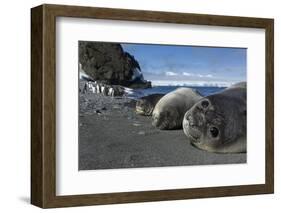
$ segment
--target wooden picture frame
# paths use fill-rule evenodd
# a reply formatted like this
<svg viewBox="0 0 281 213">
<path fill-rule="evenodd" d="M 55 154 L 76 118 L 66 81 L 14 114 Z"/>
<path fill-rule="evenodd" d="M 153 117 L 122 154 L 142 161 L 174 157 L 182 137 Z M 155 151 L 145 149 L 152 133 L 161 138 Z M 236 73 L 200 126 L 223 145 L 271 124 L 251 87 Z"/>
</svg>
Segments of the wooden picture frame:
<svg viewBox="0 0 281 213">
<path fill-rule="evenodd" d="M 39 207 L 44 208 L 75 206 L 108 204 L 187 199 L 229 196 L 261 194 L 274 193 L 274 23 L 273 19 L 240 17 L 162 12 L 134 10 L 101 8 L 55 5 L 42 5 L 31 9 L 31 203 Z M 56 196 L 56 82 L 56 67 L 56 17 L 88 18 L 118 20 L 185 24 L 258 28 L 265 29 L 266 39 L 266 59 L 266 139 L 266 153 L 265 184 L 200 188 L 129 192 L 60 196 Z"/>
</svg>

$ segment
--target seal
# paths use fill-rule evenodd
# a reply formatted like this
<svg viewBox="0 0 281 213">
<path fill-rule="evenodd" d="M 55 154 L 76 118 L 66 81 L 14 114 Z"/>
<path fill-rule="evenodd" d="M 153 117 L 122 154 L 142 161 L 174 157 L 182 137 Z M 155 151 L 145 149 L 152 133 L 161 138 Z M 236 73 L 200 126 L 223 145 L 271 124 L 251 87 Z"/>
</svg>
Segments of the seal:
<svg viewBox="0 0 281 213">
<path fill-rule="evenodd" d="M 206 151 L 220 153 L 244 153 L 247 151 L 246 146 L 246 133 L 247 123 L 246 116 L 247 112 L 246 101 L 246 83 L 239 83 L 228 88 L 219 93 L 203 98 L 185 113 L 183 120 L 183 129 L 186 136 L 193 146 Z"/>
<path fill-rule="evenodd" d="M 196 90 L 189 88 L 185 88 L 181 87 L 167 94 L 161 98 L 155 106 L 152 115 L 152 125 L 160 129 L 165 130 L 174 129 L 178 129 L 182 128 L 182 123 L 185 112 L 191 108 L 194 104 L 202 98 L 201 94 L 199 94 Z"/>
<path fill-rule="evenodd" d="M 141 98 L 136 102 L 136 113 L 140 115 L 149 116 L 151 116 L 155 106 L 157 103 L 165 94 L 150 94 L 152 95 L 148 95 Z"/>
</svg>

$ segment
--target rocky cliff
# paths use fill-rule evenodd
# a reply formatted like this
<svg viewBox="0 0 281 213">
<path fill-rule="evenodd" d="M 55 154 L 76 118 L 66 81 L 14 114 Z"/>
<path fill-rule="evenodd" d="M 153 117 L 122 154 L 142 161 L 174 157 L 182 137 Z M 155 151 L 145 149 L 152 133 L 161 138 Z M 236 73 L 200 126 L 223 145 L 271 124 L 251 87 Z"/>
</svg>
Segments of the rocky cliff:
<svg viewBox="0 0 281 213">
<path fill-rule="evenodd" d="M 139 63 L 132 55 L 124 51 L 121 45 L 117 43 L 93 42 L 83 41 L 79 41 L 79 62 L 83 71 L 89 76 L 96 81 L 99 81 L 106 84 L 115 85 L 120 85 L 133 88 L 147 88 L 151 87 L 151 82 L 144 80 Z"/>
</svg>

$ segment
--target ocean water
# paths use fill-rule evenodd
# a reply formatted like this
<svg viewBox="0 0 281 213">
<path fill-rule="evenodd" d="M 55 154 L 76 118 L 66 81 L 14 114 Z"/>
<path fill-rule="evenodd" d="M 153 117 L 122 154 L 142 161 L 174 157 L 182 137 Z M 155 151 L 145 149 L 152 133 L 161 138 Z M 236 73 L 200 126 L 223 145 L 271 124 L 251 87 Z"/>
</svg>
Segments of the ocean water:
<svg viewBox="0 0 281 213">
<path fill-rule="evenodd" d="M 166 94 L 178 88 L 183 87 L 196 89 L 201 95 L 206 96 L 222 91 L 226 87 L 196 87 L 178 86 L 156 86 L 151 88 L 145 89 L 137 89 L 133 90 L 131 94 L 127 95 L 130 97 L 136 99 L 152 94 L 156 94 L 157 93 L 162 94 Z"/>
</svg>

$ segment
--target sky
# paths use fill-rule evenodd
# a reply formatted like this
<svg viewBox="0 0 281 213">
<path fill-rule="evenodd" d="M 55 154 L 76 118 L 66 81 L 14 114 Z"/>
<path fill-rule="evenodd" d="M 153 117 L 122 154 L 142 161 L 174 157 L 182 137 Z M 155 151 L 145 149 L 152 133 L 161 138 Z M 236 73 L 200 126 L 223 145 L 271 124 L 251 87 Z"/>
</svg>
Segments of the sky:
<svg viewBox="0 0 281 213">
<path fill-rule="evenodd" d="M 247 48 L 227 48 L 211 47 L 189 46 L 163 45 L 145 44 L 121 44 L 124 50 L 132 54 L 139 63 L 145 80 L 150 80 L 155 85 L 170 85 L 174 84 L 179 85 L 216 85 L 227 86 L 240 81 L 246 81 L 246 58 Z"/>
</svg>

